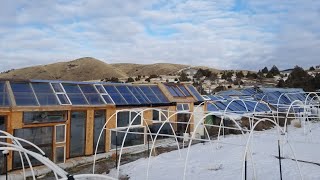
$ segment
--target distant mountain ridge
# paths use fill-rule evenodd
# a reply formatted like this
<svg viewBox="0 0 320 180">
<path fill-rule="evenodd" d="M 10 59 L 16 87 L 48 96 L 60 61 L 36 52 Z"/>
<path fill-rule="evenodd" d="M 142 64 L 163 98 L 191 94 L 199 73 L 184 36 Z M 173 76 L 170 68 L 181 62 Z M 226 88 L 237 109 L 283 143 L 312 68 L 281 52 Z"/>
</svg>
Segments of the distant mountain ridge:
<svg viewBox="0 0 320 180">
<path fill-rule="evenodd" d="M 148 76 L 152 74 L 160 75 L 164 75 L 175 74 L 180 70 L 190 66 L 178 64 L 163 63 L 149 64 L 139 64 L 123 63 L 109 64 L 94 58 L 90 57 L 85 57 L 74 60 L 66 62 L 60 62 L 44 65 L 40 65 L 11 70 L 0 74 L 0 78 L 5 79 L 34 79 L 57 80 L 86 81 L 96 80 L 114 77 L 119 78 L 124 78 L 141 75 L 145 75 Z"/>
</svg>

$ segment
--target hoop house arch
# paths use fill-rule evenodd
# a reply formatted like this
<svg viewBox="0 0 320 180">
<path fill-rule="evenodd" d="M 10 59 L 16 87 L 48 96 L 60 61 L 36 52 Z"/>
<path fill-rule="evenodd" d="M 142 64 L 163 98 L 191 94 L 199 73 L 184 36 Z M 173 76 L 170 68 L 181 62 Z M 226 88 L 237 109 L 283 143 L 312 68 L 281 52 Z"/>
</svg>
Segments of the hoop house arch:
<svg viewBox="0 0 320 180">
<path fill-rule="evenodd" d="M 121 160 L 122 152 L 125 140 L 126 140 L 127 135 L 129 131 L 132 126 L 132 125 L 139 115 L 140 116 L 144 111 L 153 110 L 156 108 L 148 108 L 139 112 L 132 110 L 132 111 L 137 113 L 135 117 L 133 119 L 130 123 L 126 131 L 121 145 L 118 164 L 117 177 L 119 177 L 119 175 Z M 176 141 L 180 156 L 181 156 L 180 151 L 179 143 L 177 137 L 173 128 L 171 124 L 169 122 L 172 131 L 174 135 Z M 155 144 L 156 140 L 156 137 L 152 142 L 152 144 Z M 157 135 L 159 134 L 159 130 L 161 130 L 163 126 L 161 126 L 161 127 L 158 131 Z M 142 116 L 143 121 L 146 122 L 144 118 Z M 163 115 L 165 115 L 164 113 L 160 111 Z M 147 123 L 146 124 L 148 127 L 149 130 L 149 127 Z M 152 136 L 150 130 L 150 136 Z M 150 151 L 150 155 L 152 152 L 153 151 Z M 153 149 L 153 146 L 150 148 Z M 155 109 L 158 110 L 160 109 Z M 167 119 L 166 122 L 168 119 L 167 117 Z"/>
<path fill-rule="evenodd" d="M 191 138 L 190 139 L 187 152 L 185 163 L 184 172 L 183 179 L 185 180 L 186 176 L 187 167 L 190 151 L 191 144 L 193 139 L 194 139 L 194 133 L 193 133 Z M 204 120 L 207 116 L 211 115 L 215 115 L 218 113 L 216 112 L 212 112 L 208 114 L 207 114 L 201 118 L 201 119 L 196 125 L 194 129 L 194 132 L 199 126 L 201 122 L 202 124 Z M 235 120 L 231 117 L 229 117 L 236 125 L 239 130 L 241 131 L 242 135 L 243 138 L 245 134 L 244 134 L 243 130 Z M 254 170 L 254 165 L 253 167 L 253 172 Z M 227 113 L 226 116 L 228 116 Z M 249 155 L 252 156 L 252 154 Z"/>
<path fill-rule="evenodd" d="M 244 174 L 245 169 L 244 168 L 246 157 L 246 155 L 248 151 L 250 142 L 254 132 L 254 130 L 259 123 L 266 121 L 268 121 L 274 124 L 277 128 L 279 130 L 283 133 L 285 133 L 284 132 L 278 124 L 270 119 L 266 118 L 261 118 L 263 119 L 258 120 L 254 125 L 252 129 L 250 130 L 249 137 L 248 137 L 246 145 L 245 150 L 243 157 L 242 175 L 242 179 L 245 179 Z M 300 179 L 303 179 L 302 176 L 301 170 L 299 165 L 295 154 L 292 148 L 292 147 L 287 139 L 286 140 L 290 147 L 290 149 L 294 157 L 296 164 L 296 165 L 298 168 L 300 176 Z M 279 141 L 281 136 L 281 135 L 278 130 L 277 133 Z"/>
<path fill-rule="evenodd" d="M 220 138 L 220 134 L 222 125 L 223 125 L 223 138 L 224 136 L 224 123 L 223 123 L 225 115 L 226 115 L 227 110 L 232 103 L 236 101 L 241 101 L 243 103 L 247 113 L 248 111 L 248 109 L 246 105 L 242 99 L 234 99 L 230 101 L 227 105 L 224 111 L 223 112 L 220 122 L 220 126 L 219 128 L 217 141 L 219 142 Z M 250 119 L 249 120 L 250 122 Z"/>
</svg>

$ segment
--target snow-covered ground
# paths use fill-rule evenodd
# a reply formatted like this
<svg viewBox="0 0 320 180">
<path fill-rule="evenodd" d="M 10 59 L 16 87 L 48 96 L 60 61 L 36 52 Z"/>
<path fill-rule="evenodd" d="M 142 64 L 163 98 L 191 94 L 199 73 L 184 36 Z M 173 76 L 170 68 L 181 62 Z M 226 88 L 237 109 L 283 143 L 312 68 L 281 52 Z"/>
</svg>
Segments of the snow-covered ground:
<svg viewBox="0 0 320 180">
<path fill-rule="evenodd" d="M 245 146 L 249 135 L 248 132 L 245 136 L 239 135 L 229 135 L 222 139 L 220 144 L 221 148 L 217 148 L 217 141 L 197 144 L 191 147 L 186 171 L 186 179 L 190 180 L 225 179 L 242 179 L 242 168 Z M 303 128 L 296 128 L 291 125 L 288 129 L 288 142 L 281 141 L 281 156 L 287 158 L 282 160 L 282 165 L 283 179 L 300 179 L 299 169 L 296 163 L 293 153 L 294 152 L 297 160 L 307 161 L 320 164 L 320 123 L 310 123 L 312 131 L 305 135 Z M 279 161 L 276 157 L 278 154 L 278 132 L 275 127 L 274 129 L 259 132 L 255 132 L 250 144 L 252 155 L 247 157 L 247 169 L 248 179 L 254 179 L 254 172 L 256 179 L 280 179 L 279 170 Z M 181 158 L 178 151 L 174 151 L 157 156 L 150 159 L 149 179 L 156 180 L 178 180 L 183 179 L 185 165 L 187 152 L 187 147 L 181 151 Z M 148 159 L 144 158 L 120 167 L 120 174 L 129 176 L 131 180 L 141 180 L 146 179 L 147 175 Z M 320 179 L 320 165 L 302 162 L 298 162 L 303 179 Z M 109 175 L 115 177 L 117 172 L 114 168 Z M 285 137 L 280 135 L 282 140 Z M 290 145 L 294 151 L 291 151 Z"/>
</svg>

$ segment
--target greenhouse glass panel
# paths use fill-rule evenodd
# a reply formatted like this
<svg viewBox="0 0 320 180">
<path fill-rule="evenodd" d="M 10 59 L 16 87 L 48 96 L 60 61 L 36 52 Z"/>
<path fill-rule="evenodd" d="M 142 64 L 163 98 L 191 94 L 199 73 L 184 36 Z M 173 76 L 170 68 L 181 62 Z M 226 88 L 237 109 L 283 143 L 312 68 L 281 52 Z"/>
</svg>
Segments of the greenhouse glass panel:
<svg viewBox="0 0 320 180">
<path fill-rule="evenodd" d="M 185 96 L 180 89 L 176 86 L 172 86 L 172 87 L 176 93 L 177 93 L 179 97 L 185 97 Z"/>
<path fill-rule="evenodd" d="M 161 102 L 153 92 L 150 88 L 149 86 L 141 86 L 139 87 L 141 90 L 147 97 L 151 102 L 152 103 L 159 103 Z"/>
<path fill-rule="evenodd" d="M 101 97 L 93 86 L 94 85 L 84 84 L 80 84 L 79 86 L 89 103 L 89 104 L 94 105 L 98 105 L 105 104 Z"/>
<path fill-rule="evenodd" d="M 150 86 L 150 87 L 154 93 L 158 98 L 161 102 L 162 103 L 168 103 L 169 101 L 168 100 L 162 92 L 158 86 Z"/>
<path fill-rule="evenodd" d="M 203 99 L 201 95 L 199 93 L 195 88 L 194 86 L 190 85 L 188 85 L 188 88 L 197 99 L 199 101 L 203 101 Z"/>
<path fill-rule="evenodd" d="M 9 104 L 9 99 L 7 89 L 5 82 L 0 82 L 0 106 L 9 106 L 10 102 Z"/>
<path fill-rule="evenodd" d="M 79 87 L 77 86 L 79 85 L 73 84 L 62 84 L 70 100 L 73 105 L 87 105 L 88 103 L 81 91 Z"/>
<path fill-rule="evenodd" d="M 115 104 L 118 105 L 126 105 L 127 103 L 126 101 L 117 90 L 114 86 L 108 86 L 110 85 L 106 86 L 106 85 L 104 86 L 106 90 L 111 97 Z"/>
<path fill-rule="evenodd" d="M 128 86 L 124 86 L 120 85 L 122 86 L 115 86 L 116 88 L 125 99 L 126 100 L 128 104 L 140 104 L 133 94 L 131 93 L 127 87 Z"/>
<path fill-rule="evenodd" d="M 35 96 L 33 92 L 29 83 L 25 82 L 11 82 L 11 86 L 15 99 L 17 105 L 20 106 L 38 106 L 38 104 Z"/>
<path fill-rule="evenodd" d="M 182 92 L 183 92 L 185 96 L 192 96 L 189 91 L 188 91 L 184 85 L 181 84 L 179 85 L 178 86 Z"/>
<path fill-rule="evenodd" d="M 173 97 L 179 97 L 179 96 L 175 90 L 174 90 L 172 86 L 166 85 L 165 85 L 168 90 Z"/>
<path fill-rule="evenodd" d="M 55 95 L 49 83 L 32 83 L 32 86 L 34 90 L 36 96 L 40 104 L 41 105 L 45 106 L 46 105 L 59 105 L 59 103 L 56 96 Z"/>
<path fill-rule="evenodd" d="M 130 90 L 138 100 L 141 104 L 147 104 L 148 102 L 148 100 L 141 94 L 137 88 L 137 87 L 132 86 L 128 86 L 128 87 Z"/>
</svg>

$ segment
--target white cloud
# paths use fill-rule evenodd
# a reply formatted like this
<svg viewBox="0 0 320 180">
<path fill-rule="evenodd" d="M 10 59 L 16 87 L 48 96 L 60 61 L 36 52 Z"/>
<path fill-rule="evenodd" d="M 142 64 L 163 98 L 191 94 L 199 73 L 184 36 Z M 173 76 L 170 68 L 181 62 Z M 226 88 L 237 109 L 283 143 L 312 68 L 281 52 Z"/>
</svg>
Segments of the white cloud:
<svg viewBox="0 0 320 180">
<path fill-rule="evenodd" d="M 205 0 L 201 1 L 195 0 L 177 1 L 179 0 L 159 1 L 140 0 L 136 1 L 106 1 L 102 0 L 78 1 L 40 1 L 36 3 L 32 1 L 13 1 L 5 0 L 0 8 L 0 59 L 1 64 L 0 71 L 8 69 L 41 64 L 52 63 L 56 61 L 67 60 L 84 56 L 92 56 L 110 63 L 123 62 L 145 63 L 164 62 L 181 63 L 195 65 L 205 65 L 218 68 L 235 69 L 256 69 L 275 64 L 282 68 L 289 68 L 295 65 L 309 66 L 317 64 L 320 53 L 320 41 L 319 2 L 292 0 L 279 1 L 275 0 L 266 1 L 260 0 L 254 0 L 240 1 L 245 4 L 238 7 L 234 0 Z"/>
</svg>

